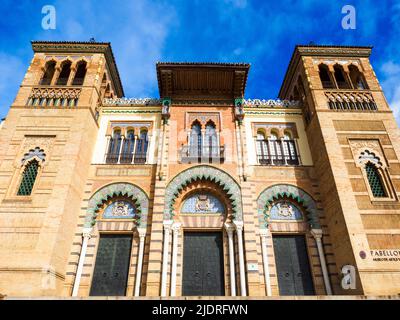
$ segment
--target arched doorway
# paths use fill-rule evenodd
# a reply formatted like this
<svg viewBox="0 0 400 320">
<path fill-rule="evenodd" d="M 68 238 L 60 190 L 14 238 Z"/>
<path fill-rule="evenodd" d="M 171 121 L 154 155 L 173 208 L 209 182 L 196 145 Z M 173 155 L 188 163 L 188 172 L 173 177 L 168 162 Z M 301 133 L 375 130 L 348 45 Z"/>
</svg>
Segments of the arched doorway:
<svg viewBox="0 0 400 320">
<path fill-rule="evenodd" d="M 230 175 L 219 169 L 209 166 L 197 166 L 186 170 L 177 175 L 167 186 L 166 193 L 164 216 L 164 228 L 163 265 L 161 295 L 167 295 L 169 285 L 171 296 L 180 295 L 214 296 L 229 295 L 235 295 L 238 286 L 242 295 L 246 294 L 243 250 L 242 227 L 243 229 L 241 193 L 239 185 Z M 169 230 L 172 230 L 172 252 L 169 252 Z M 172 271 L 170 280 L 166 271 L 170 265 Z M 235 266 L 237 262 L 235 252 L 237 247 L 237 252 L 239 268 Z M 172 254 L 171 265 L 169 258 Z"/>
<path fill-rule="evenodd" d="M 82 235 L 83 239 L 72 295 L 78 295 L 83 270 L 91 275 L 85 285 L 87 294 L 94 296 L 109 296 L 140 295 L 145 238 L 147 230 L 147 221 L 149 201 L 145 192 L 136 186 L 129 183 L 115 183 L 103 187 L 93 194 L 89 201 Z M 85 266 L 85 258 L 94 256 L 88 261 Z"/>
<path fill-rule="evenodd" d="M 323 275 L 325 289 L 327 294 L 332 294 L 322 245 L 322 230 L 319 222 L 318 211 L 315 202 L 309 194 L 296 186 L 284 184 L 278 184 L 268 188 L 261 193 L 257 201 L 263 255 L 266 290 L 268 295 L 276 294 L 283 295 L 312 295 L 316 293 L 315 287 L 318 280 L 315 274 L 315 265 L 320 264 Z M 317 252 L 312 252 L 315 239 Z M 269 263 L 274 265 L 270 274 Z M 269 274 L 277 275 L 270 278 Z M 270 245 L 273 250 L 267 250 Z M 315 259 L 316 253 L 319 260 Z"/>
</svg>

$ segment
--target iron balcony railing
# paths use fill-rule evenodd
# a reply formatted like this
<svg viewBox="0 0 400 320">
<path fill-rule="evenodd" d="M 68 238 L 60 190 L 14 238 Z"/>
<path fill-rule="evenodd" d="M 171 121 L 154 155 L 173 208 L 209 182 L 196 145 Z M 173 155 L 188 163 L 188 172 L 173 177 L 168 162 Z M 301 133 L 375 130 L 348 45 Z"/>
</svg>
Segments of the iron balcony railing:
<svg viewBox="0 0 400 320">
<path fill-rule="evenodd" d="M 257 153 L 258 160 L 259 165 L 283 166 L 285 165 L 290 166 L 300 165 L 300 158 L 297 152 L 295 140 L 257 140 L 258 146 L 258 155 Z"/>
<path fill-rule="evenodd" d="M 184 145 L 181 147 L 180 154 L 181 162 L 184 163 L 223 163 L 225 159 L 225 146 L 194 146 Z"/>
<path fill-rule="evenodd" d="M 129 153 L 120 153 L 122 154 L 116 153 L 107 153 L 105 157 L 105 160 L 106 164 L 145 164 L 147 159 L 146 154 L 147 153 L 141 152 L 136 152 L 135 154 Z"/>
<path fill-rule="evenodd" d="M 105 154 L 105 164 L 145 164 L 147 160 L 148 141 L 143 139 L 135 139 L 137 140 L 130 139 L 125 139 L 121 148 L 122 139 L 120 137 L 118 140 L 111 139 L 109 143 L 109 152 Z"/>
</svg>

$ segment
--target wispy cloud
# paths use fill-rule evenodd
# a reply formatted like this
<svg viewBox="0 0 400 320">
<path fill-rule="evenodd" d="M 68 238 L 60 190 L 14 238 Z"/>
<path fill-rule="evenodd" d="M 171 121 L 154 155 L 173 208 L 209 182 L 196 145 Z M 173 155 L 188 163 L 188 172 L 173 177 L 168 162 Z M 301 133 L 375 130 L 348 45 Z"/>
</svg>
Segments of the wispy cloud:
<svg viewBox="0 0 400 320">
<path fill-rule="evenodd" d="M 392 61 L 388 61 L 381 66 L 381 70 L 383 75 L 384 80 L 381 83 L 383 89 L 387 98 L 389 105 L 393 111 L 396 119 L 399 124 L 400 122 L 400 64 L 395 63 Z"/>
</svg>

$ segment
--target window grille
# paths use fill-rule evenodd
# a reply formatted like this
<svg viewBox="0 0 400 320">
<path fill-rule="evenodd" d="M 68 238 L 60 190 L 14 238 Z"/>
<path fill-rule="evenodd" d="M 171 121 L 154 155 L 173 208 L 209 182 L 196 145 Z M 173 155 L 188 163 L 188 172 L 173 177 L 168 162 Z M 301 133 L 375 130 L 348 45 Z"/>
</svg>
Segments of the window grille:
<svg viewBox="0 0 400 320">
<path fill-rule="evenodd" d="M 24 170 L 22 180 L 18 190 L 17 195 L 30 195 L 37 176 L 39 164 L 35 159 L 30 162 L 27 165 Z"/>
<path fill-rule="evenodd" d="M 366 169 L 367 177 L 372 193 L 374 197 L 386 197 L 386 195 L 384 187 L 382 182 L 381 177 L 377 170 L 376 166 L 369 162 L 369 163 L 366 164 Z"/>
</svg>

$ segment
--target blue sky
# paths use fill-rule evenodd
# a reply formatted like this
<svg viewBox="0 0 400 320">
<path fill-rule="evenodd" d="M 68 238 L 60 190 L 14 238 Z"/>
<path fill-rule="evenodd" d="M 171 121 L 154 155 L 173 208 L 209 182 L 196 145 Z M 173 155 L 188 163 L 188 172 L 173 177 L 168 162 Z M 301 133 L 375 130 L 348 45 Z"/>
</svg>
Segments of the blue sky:
<svg viewBox="0 0 400 320">
<path fill-rule="evenodd" d="M 78 1 L 15 1 L 3 0 L 1 4 L 2 16 L 0 24 L 0 117 L 5 117 L 32 57 L 30 40 L 59 40 L 86 41 L 93 37 L 98 41 L 111 42 L 127 97 L 158 97 L 155 65 L 156 61 L 190 61 L 249 62 L 251 66 L 246 92 L 246 98 L 276 98 L 295 44 L 307 44 L 311 41 L 317 44 L 362 45 L 373 45 L 372 64 L 398 121 L 400 124 L 400 0 L 384 1 L 363 0 L 359 1 L 297 1 L 293 0 L 265 1 L 238 0 L 158 1 L 141 0 L 129 1 L 82 0 Z M 356 30 L 344 30 L 341 26 L 342 15 L 341 10 L 346 3 L 356 8 Z M 41 26 L 43 5 L 53 5 L 56 9 L 56 30 L 44 30 Z"/>
</svg>

